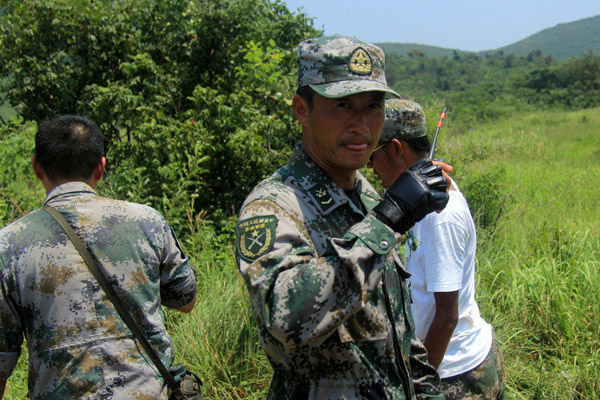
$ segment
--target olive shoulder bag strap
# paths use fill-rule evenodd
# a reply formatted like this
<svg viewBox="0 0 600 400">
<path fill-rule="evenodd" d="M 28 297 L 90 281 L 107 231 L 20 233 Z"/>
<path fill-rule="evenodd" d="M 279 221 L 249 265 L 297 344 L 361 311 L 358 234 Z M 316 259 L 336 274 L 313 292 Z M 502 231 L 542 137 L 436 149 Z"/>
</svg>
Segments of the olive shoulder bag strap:
<svg viewBox="0 0 600 400">
<path fill-rule="evenodd" d="M 63 229 L 85 262 L 93 276 L 94 276 L 121 317 L 130 330 L 144 349 L 164 379 L 175 398 L 185 398 L 178 384 L 171 373 L 162 362 L 156 352 L 150 344 L 108 281 L 97 266 L 87 248 L 83 242 L 77 235 L 65 219 L 57 210 L 50 206 L 46 205 L 42 208 L 51 215 Z"/>
</svg>

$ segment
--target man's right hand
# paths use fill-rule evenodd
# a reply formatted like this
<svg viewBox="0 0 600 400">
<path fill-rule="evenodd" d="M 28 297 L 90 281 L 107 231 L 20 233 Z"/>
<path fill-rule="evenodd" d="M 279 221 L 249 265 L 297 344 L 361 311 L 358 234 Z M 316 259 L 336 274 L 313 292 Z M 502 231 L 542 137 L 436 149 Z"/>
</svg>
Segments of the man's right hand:
<svg viewBox="0 0 600 400">
<path fill-rule="evenodd" d="M 400 175 L 400 176 L 388 189 L 382 202 L 374 208 L 377 218 L 397 232 L 404 233 L 410 229 L 414 224 L 422 219 L 432 211 L 441 210 L 445 207 L 448 201 L 447 187 L 448 183 L 442 174 L 442 168 L 438 165 L 434 165 L 430 160 L 422 159 Z"/>
</svg>

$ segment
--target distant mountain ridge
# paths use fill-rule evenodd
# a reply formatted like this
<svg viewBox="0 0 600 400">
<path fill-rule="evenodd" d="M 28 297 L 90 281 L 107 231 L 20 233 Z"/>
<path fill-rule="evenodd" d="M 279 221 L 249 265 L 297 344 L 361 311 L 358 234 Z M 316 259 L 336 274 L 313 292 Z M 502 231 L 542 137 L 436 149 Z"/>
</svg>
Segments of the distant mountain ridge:
<svg viewBox="0 0 600 400">
<path fill-rule="evenodd" d="M 554 27 L 545 29 L 522 40 L 499 49 L 508 54 L 524 55 L 528 54 L 533 50 L 540 49 L 544 55 L 550 55 L 559 60 L 564 60 L 574 56 L 582 56 L 591 52 L 600 56 L 600 15 L 568 23 L 559 24 Z"/>
<path fill-rule="evenodd" d="M 545 29 L 524 39 L 509 45 L 493 50 L 474 52 L 410 43 L 377 43 L 386 53 L 390 54 L 394 53 L 406 55 L 412 51 L 421 52 L 430 57 L 451 57 L 455 52 L 462 53 L 470 53 L 483 55 L 500 51 L 505 54 L 526 55 L 535 50 L 540 50 L 543 55 L 550 55 L 556 59 L 561 61 L 569 58 L 582 56 L 588 53 L 600 55 L 600 15 L 566 23 L 562 23 L 550 28 Z"/>
<path fill-rule="evenodd" d="M 430 57 L 445 57 L 443 56 L 451 57 L 455 52 L 466 53 L 470 53 L 465 51 L 440 47 L 411 43 L 393 43 L 388 42 L 384 43 L 374 43 L 383 49 L 386 54 L 399 54 L 408 55 L 408 53 L 416 50 L 421 52 Z"/>
</svg>

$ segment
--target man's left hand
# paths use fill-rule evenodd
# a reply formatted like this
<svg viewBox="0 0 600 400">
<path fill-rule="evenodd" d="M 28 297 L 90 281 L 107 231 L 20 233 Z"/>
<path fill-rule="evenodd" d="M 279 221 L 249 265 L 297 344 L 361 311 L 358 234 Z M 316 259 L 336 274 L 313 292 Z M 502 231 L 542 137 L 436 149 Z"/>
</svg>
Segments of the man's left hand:
<svg viewBox="0 0 600 400">
<path fill-rule="evenodd" d="M 442 169 L 442 174 L 448 183 L 448 185 L 446 191 L 448 193 L 450 189 L 451 185 L 450 175 L 447 173 L 452 171 L 453 167 L 450 165 L 441 160 L 432 160 L 433 165 L 439 165 Z"/>
</svg>

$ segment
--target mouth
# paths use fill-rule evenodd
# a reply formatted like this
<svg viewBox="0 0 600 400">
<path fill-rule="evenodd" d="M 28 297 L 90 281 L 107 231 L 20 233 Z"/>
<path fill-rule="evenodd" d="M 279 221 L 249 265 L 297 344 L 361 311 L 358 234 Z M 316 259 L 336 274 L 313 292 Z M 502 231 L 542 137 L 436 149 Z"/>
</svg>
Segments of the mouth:
<svg viewBox="0 0 600 400">
<path fill-rule="evenodd" d="M 368 144 L 366 143 L 347 143 L 343 145 L 350 150 L 356 152 L 360 152 L 364 151 L 368 148 Z"/>
</svg>

